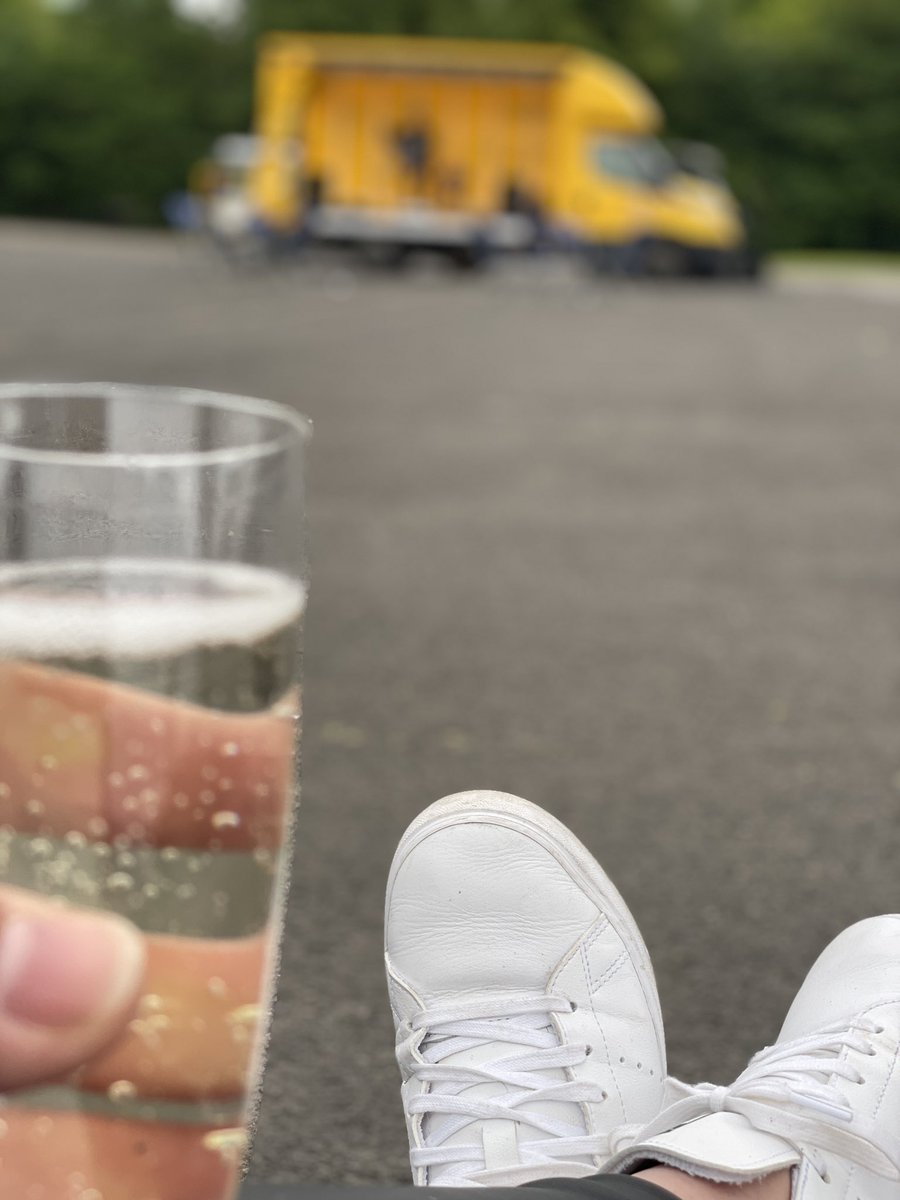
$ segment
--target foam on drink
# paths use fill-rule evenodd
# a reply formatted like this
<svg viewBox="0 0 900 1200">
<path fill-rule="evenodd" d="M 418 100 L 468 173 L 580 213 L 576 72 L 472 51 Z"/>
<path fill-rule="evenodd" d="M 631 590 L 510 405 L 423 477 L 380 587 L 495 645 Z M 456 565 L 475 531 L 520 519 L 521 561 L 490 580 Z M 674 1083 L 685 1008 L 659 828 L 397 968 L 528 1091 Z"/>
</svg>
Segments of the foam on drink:
<svg viewBox="0 0 900 1200">
<path fill-rule="evenodd" d="M 236 564 L 171 562 L 159 563 L 125 560 L 80 560 L 22 566 L 15 564 L 0 567 L 0 656 L 43 660 L 51 658 L 75 659 L 102 656 L 142 660 L 193 652 L 198 648 L 232 644 L 251 646 L 297 620 L 305 606 L 305 586 L 273 571 Z"/>
</svg>

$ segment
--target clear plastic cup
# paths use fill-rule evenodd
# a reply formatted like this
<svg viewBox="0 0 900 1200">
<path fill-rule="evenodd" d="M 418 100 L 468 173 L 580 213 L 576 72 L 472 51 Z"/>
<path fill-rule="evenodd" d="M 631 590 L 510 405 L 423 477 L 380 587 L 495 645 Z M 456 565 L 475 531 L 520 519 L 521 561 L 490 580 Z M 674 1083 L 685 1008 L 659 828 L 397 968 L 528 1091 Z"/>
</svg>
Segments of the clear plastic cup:
<svg viewBox="0 0 900 1200">
<path fill-rule="evenodd" d="M 310 423 L 287 408 L 256 400 L 186 390 L 109 385 L 22 385 L 0 386 L 0 888 L 29 888 L 66 904 L 120 913 L 142 930 L 148 955 L 140 999 L 96 1052 L 65 1076 L 6 1093 L 0 1113 L 0 1195 L 37 1200 L 230 1200 L 236 1190 L 259 1081 L 281 923 L 296 788 L 295 759 L 300 702 L 299 651 L 307 582 L 303 459 Z"/>
</svg>

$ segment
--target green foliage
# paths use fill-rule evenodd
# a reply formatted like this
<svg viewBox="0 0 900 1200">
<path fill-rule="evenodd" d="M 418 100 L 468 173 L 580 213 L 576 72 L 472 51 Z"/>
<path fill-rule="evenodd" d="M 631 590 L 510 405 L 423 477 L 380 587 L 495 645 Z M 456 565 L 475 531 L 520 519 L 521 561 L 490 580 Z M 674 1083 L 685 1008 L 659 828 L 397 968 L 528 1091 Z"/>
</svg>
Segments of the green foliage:
<svg viewBox="0 0 900 1200">
<path fill-rule="evenodd" d="M 483 38 L 563 41 L 584 39 L 590 29 L 580 20 L 578 0 L 377 0 L 344 0 L 337 4 L 330 0 L 250 0 L 248 24 L 251 31 L 279 28 L 324 31 Z"/>
<path fill-rule="evenodd" d="M 884 249 L 900 248 L 900 165 L 894 148 L 900 139 L 900 6 L 892 0 L 701 0 L 678 28 L 678 73 L 657 85 L 673 126 L 685 134 L 701 134 L 726 150 L 737 190 L 767 222 L 773 241 L 778 245 Z"/>
<path fill-rule="evenodd" d="M 761 217 L 774 245 L 900 249 L 900 3 L 887 0 L 247 0 L 246 18 L 237 30 L 219 31 L 175 17 L 167 0 L 84 0 L 74 8 L 58 10 L 39 0 L 0 0 L 0 211 L 134 222 L 156 221 L 164 194 L 183 185 L 189 166 L 220 132 L 247 127 L 250 115 L 253 49 L 258 34 L 276 28 L 576 42 L 606 52 L 635 69 L 662 98 L 672 134 L 714 142 L 725 150 L 737 191 Z"/>
<path fill-rule="evenodd" d="M 75 10 L 52 13 L 37 0 L 4 0 L 0 25 L 0 72 L 4 80 L 0 120 L 0 212 L 134 222 L 157 222 L 165 193 L 181 186 L 190 163 L 207 149 L 212 135 L 246 123 L 249 105 L 249 55 L 243 42 L 216 37 L 208 29 L 176 19 L 166 0 L 88 0 Z"/>
</svg>

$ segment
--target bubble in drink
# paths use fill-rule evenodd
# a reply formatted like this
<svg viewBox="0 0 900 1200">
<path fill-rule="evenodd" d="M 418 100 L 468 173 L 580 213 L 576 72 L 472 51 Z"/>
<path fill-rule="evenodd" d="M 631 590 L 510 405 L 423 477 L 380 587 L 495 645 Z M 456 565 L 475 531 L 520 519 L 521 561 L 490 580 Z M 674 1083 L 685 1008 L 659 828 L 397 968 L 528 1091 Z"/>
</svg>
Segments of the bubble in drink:
<svg viewBox="0 0 900 1200">
<path fill-rule="evenodd" d="M 175 1196 L 164 1164 L 190 1162 L 191 1178 L 199 1180 L 203 1200 L 231 1198 L 246 1140 L 247 1098 L 256 1091 L 268 997 L 280 859 L 290 835 L 295 729 L 298 706 L 296 649 L 305 596 L 300 585 L 269 571 L 232 565 L 103 561 L 0 568 L 0 824 L 4 829 L 0 882 L 125 915 L 147 933 L 146 991 L 121 1037 L 79 1067 L 69 1084 L 46 1094 L 18 1092 L 5 1098 L 6 1146 L 34 1146 L 34 1137 L 54 1130 L 54 1154 L 29 1160 L 27 1182 L 54 1197 L 62 1179 L 84 1178 L 82 1194 L 125 1200 L 134 1195 Z M 15 1151 L 0 1158 L 0 1196 L 16 1178 Z"/>
<path fill-rule="evenodd" d="M 108 876 L 106 882 L 106 886 L 110 891 L 117 890 L 129 890 L 133 887 L 134 883 L 132 876 L 122 871 L 117 871 Z"/>
<path fill-rule="evenodd" d="M 204 1139 L 204 1145 L 222 1155 L 230 1161 L 239 1163 L 246 1149 L 247 1137 L 245 1128 L 235 1128 L 218 1130 L 206 1135 Z"/>
<path fill-rule="evenodd" d="M 240 814 L 228 810 L 223 810 L 218 812 L 213 816 L 212 821 L 213 826 L 217 829 L 227 828 L 234 828 L 240 825 Z"/>
</svg>

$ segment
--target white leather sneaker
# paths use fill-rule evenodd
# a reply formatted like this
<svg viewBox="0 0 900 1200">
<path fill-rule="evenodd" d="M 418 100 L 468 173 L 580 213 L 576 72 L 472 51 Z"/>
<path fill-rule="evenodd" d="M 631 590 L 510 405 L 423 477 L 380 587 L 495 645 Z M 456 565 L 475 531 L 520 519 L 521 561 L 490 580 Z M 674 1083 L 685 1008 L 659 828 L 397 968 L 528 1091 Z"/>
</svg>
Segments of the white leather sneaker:
<svg viewBox="0 0 900 1200">
<path fill-rule="evenodd" d="M 659 1115 L 605 1166 L 608 1172 L 631 1172 L 656 1162 L 716 1181 L 742 1183 L 787 1167 L 793 1171 L 792 1200 L 897 1200 L 900 1195 L 900 915 L 871 918 L 848 928 L 829 945 L 812 968 L 789 1011 L 776 1044 L 758 1053 L 730 1088 L 701 1084 Z"/>
<path fill-rule="evenodd" d="M 608 1155 L 610 1131 L 624 1122 L 645 1124 L 662 1106 L 666 1069 L 662 1021 L 650 960 L 637 927 L 620 896 L 590 854 L 559 821 L 527 801 L 501 793 L 474 790 L 433 803 L 412 823 L 399 844 L 388 879 L 386 911 L 386 962 L 414 1182 L 419 1185 L 515 1185 L 551 1176 L 576 1177 L 596 1173 Z"/>
</svg>

